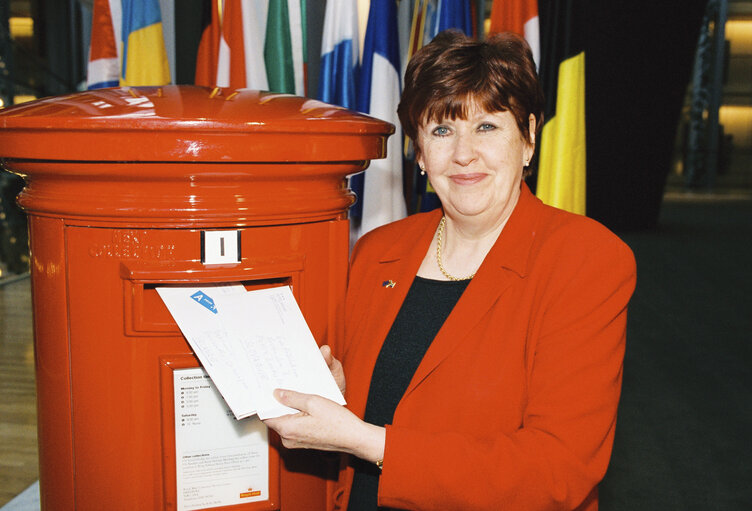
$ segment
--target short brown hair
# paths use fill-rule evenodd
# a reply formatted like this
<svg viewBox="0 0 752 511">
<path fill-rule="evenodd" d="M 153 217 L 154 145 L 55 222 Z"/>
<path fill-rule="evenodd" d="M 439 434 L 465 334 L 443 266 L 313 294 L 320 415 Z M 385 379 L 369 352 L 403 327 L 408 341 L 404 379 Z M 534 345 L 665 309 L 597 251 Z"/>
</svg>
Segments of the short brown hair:
<svg viewBox="0 0 752 511">
<path fill-rule="evenodd" d="M 536 133 L 542 128 L 544 96 L 538 78 L 531 50 L 523 38 L 511 32 L 496 34 L 485 41 L 476 41 L 455 30 L 447 30 L 439 34 L 427 45 L 417 52 L 409 62 L 405 74 L 405 84 L 398 110 L 398 114 L 405 133 L 415 142 L 416 150 L 420 151 L 417 141 L 418 129 L 426 122 L 433 120 L 465 118 L 469 107 L 474 104 L 490 112 L 510 111 L 513 115 L 523 138 L 530 141 L 529 115 L 534 114 L 536 121 Z"/>
</svg>

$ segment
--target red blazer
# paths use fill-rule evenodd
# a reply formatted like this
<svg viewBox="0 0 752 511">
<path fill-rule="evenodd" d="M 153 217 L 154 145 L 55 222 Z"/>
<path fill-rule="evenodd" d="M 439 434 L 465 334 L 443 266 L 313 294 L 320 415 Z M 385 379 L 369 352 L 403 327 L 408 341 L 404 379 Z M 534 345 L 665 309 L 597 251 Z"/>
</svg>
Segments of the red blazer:
<svg viewBox="0 0 752 511">
<path fill-rule="evenodd" d="M 635 286 L 636 272 L 632 251 L 614 235 L 594 220 L 544 206 L 523 184 L 521 197 L 505 228 L 426 353 L 395 412 L 393 424 L 386 426 L 386 446 L 378 494 L 379 505 L 417 510 L 523 510 L 597 510 L 597 485 L 605 474 L 611 451 L 621 384 L 627 305 Z M 346 302 L 345 339 L 334 350 L 345 366 L 349 408 L 362 418 L 376 358 L 432 239 L 442 211 L 412 216 L 366 234 L 354 250 Z M 353 476 L 351 468 L 343 468 L 334 502 L 345 508 Z"/>
</svg>

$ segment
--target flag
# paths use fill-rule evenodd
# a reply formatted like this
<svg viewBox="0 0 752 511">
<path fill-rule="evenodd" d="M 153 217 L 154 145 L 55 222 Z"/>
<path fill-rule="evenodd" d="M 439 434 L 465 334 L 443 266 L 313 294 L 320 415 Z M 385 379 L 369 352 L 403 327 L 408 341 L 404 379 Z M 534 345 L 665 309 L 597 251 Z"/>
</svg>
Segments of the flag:
<svg viewBox="0 0 752 511">
<path fill-rule="evenodd" d="M 540 42 L 538 8 L 538 0 L 494 0 L 491 11 L 489 35 L 505 31 L 510 31 L 522 36 L 526 39 L 532 51 L 535 62 L 538 67 L 540 62 Z"/>
<path fill-rule="evenodd" d="M 326 7 L 323 30 L 319 82 L 318 98 L 323 101 L 352 109 L 356 109 L 356 85 L 359 53 L 358 44 L 358 15 L 356 3 L 352 0 L 328 0 Z"/>
<path fill-rule="evenodd" d="M 221 4 L 222 0 L 205 0 L 202 6 L 203 10 L 202 15 L 202 31 L 197 54 L 195 76 L 194 84 L 206 86 L 216 86 L 217 64 L 218 64 L 220 40 L 222 36 L 221 13 Z"/>
<path fill-rule="evenodd" d="M 264 60 L 266 67 L 269 90 L 300 95 L 305 95 L 305 64 L 306 56 L 305 11 L 305 0 L 270 0 L 266 29 L 264 51 Z"/>
<path fill-rule="evenodd" d="M 579 214 L 586 213 L 585 69 L 585 55 L 583 39 L 584 26 L 582 0 L 540 0 L 539 7 L 541 26 L 542 56 L 540 72 L 546 98 L 545 122 L 541 135 L 536 195 L 547 204 Z"/>
<path fill-rule="evenodd" d="M 301 95 L 305 95 L 305 62 L 306 58 L 305 9 L 305 0 L 224 0 L 221 7 L 212 4 L 212 20 L 203 32 L 196 63 L 196 83 L 200 85 L 239 88 L 248 88 Z M 218 0 L 210 0 L 215 4 Z"/>
<path fill-rule="evenodd" d="M 400 76 L 404 76 L 409 56 L 409 49 L 411 44 L 412 24 L 412 15 L 414 11 L 415 5 L 419 4 L 421 0 L 401 0 L 398 2 L 397 21 L 399 38 L 400 56 L 400 63 L 401 65 Z"/>
<path fill-rule="evenodd" d="M 158 0 L 122 0 L 122 45 L 121 56 L 120 85 L 162 85 L 170 83 L 170 73 L 163 35 L 160 9 Z"/>
<path fill-rule="evenodd" d="M 414 147 L 412 141 L 406 138 L 404 142 L 403 152 L 406 160 L 412 161 L 412 170 L 409 174 L 411 183 L 410 204 L 409 208 L 411 212 L 426 211 L 437 208 L 440 203 L 426 176 L 421 175 L 417 166 L 414 161 Z M 406 56 L 407 60 L 411 59 L 413 55 L 432 39 L 434 30 L 435 0 L 416 0 L 413 6 L 409 44 Z M 403 63 L 403 76 L 407 64 Z"/>
<path fill-rule="evenodd" d="M 373 161 L 365 172 L 353 177 L 351 186 L 358 196 L 358 202 L 351 209 L 354 239 L 376 227 L 404 217 L 406 213 L 402 182 L 402 147 L 397 110 L 401 92 L 400 79 L 399 42 L 397 23 L 397 6 L 395 0 L 372 0 L 370 4 L 358 93 L 358 110 L 380 119 L 393 123 L 397 129 L 387 142 L 387 158 Z"/>
<path fill-rule="evenodd" d="M 92 18 L 92 24 L 89 57 L 87 72 L 87 89 L 94 89 L 118 86 L 120 78 L 120 65 L 119 46 L 122 20 L 120 0 L 94 0 Z"/>
<path fill-rule="evenodd" d="M 221 21 L 222 25 L 216 79 L 209 85 L 222 87 L 241 88 L 245 87 L 262 90 L 269 90 L 265 66 L 263 58 L 263 48 L 266 22 L 268 11 L 268 2 L 264 1 L 242 0 L 224 0 Z"/>
<path fill-rule="evenodd" d="M 432 37 L 427 36 L 428 29 L 427 28 L 427 23 L 430 0 L 414 0 L 412 7 L 412 13 L 410 16 L 410 29 L 406 48 L 401 46 L 401 57 L 403 57 L 402 68 L 402 77 L 409 61 L 417 51 L 421 49 Z M 402 12 L 402 3 L 400 9 Z"/>
<path fill-rule="evenodd" d="M 465 34 L 472 37 L 474 34 L 470 0 L 439 0 L 436 19 L 436 27 L 433 36 L 447 29 L 456 29 L 461 31 Z"/>
</svg>

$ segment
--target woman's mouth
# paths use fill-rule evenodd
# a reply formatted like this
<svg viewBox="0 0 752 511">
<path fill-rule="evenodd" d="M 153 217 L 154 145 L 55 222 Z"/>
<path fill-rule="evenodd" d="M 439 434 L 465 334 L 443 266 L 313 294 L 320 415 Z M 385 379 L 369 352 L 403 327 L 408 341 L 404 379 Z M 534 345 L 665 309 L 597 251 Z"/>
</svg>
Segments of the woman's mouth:
<svg viewBox="0 0 752 511">
<path fill-rule="evenodd" d="M 450 176 L 449 177 L 453 183 L 460 185 L 470 185 L 475 184 L 479 182 L 484 179 L 487 175 L 483 173 L 466 173 L 462 174 L 458 174 Z"/>
</svg>

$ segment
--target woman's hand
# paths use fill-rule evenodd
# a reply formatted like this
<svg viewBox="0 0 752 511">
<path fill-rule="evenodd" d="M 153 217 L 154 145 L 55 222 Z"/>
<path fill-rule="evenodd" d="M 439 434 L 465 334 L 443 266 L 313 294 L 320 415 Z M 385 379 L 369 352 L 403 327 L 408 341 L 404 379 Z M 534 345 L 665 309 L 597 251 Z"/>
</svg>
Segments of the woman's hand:
<svg viewBox="0 0 752 511">
<path fill-rule="evenodd" d="M 301 411 L 299 413 L 263 420 L 265 424 L 279 434 L 285 447 L 290 448 L 306 448 L 349 453 L 368 461 L 375 462 L 383 458 L 385 439 L 385 428 L 366 423 L 361 420 L 346 408 L 328 399 L 316 395 L 299 393 L 294 391 L 277 389 L 274 393 L 275 398 L 282 404 Z"/>
<path fill-rule="evenodd" d="M 340 361 L 333 356 L 331 349 L 327 344 L 320 347 L 320 351 L 324 359 L 342 394 L 345 395 L 346 383 L 343 367 Z"/>
</svg>

